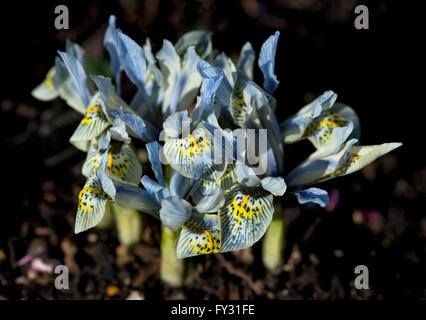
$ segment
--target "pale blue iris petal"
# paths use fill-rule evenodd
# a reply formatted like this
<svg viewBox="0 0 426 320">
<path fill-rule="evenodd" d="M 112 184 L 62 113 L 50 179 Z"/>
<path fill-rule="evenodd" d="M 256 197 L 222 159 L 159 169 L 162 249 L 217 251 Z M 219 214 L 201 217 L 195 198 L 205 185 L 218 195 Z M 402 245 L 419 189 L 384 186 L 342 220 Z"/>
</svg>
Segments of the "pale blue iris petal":
<svg viewBox="0 0 426 320">
<path fill-rule="evenodd" d="M 276 196 L 282 196 L 285 192 L 287 187 L 285 182 L 283 178 L 281 177 L 266 177 L 261 180 L 261 183 L 263 188 L 271 193 Z"/>
<path fill-rule="evenodd" d="M 138 44 L 129 37 L 118 30 L 119 50 L 120 54 L 121 64 L 126 73 L 129 78 L 136 86 L 140 91 L 145 92 L 146 63 L 144 55 L 143 50 Z"/>
<path fill-rule="evenodd" d="M 76 58 L 81 64 L 83 68 L 85 68 L 85 64 L 84 53 L 83 49 L 77 44 L 68 39 L 66 41 L 66 53 Z"/>
<path fill-rule="evenodd" d="M 148 213 L 158 218 L 158 214 L 159 206 L 156 202 L 151 196 L 151 195 L 141 188 L 137 186 L 119 181 L 117 179 L 114 183 L 116 190 L 116 195 L 114 200 L 120 207 L 136 209 L 137 210 Z"/>
<path fill-rule="evenodd" d="M 274 72 L 275 66 L 275 58 L 278 40 L 280 33 L 277 31 L 274 35 L 270 36 L 263 44 L 260 52 L 258 63 L 264 77 L 264 85 L 263 83 L 264 88 L 268 93 L 273 94 L 277 87 L 279 83 L 276 76 Z"/>
<path fill-rule="evenodd" d="M 210 213 L 215 212 L 223 206 L 225 200 L 224 199 L 224 195 L 222 190 L 218 189 L 216 190 L 210 194 L 203 197 L 199 200 L 195 208 L 198 212 L 203 213 Z"/>
<path fill-rule="evenodd" d="M 198 92 L 201 82 L 201 78 L 197 70 L 197 63 L 201 60 L 195 51 L 194 47 L 190 47 L 185 54 L 179 79 L 173 88 L 171 92 L 169 111 L 172 113 L 186 109 L 191 105 Z"/>
<path fill-rule="evenodd" d="M 354 144 L 359 141 L 356 139 L 351 139 L 342 146 L 340 151 L 336 153 L 322 158 L 304 161 L 304 162 L 289 173 L 285 180 L 288 186 L 296 186 L 305 185 L 313 183 L 316 183 L 325 176 L 332 174 L 337 170 L 344 165 L 347 160 L 349 160 L 350 156 L 349 150 Z"/>
<path fill-rule="evenodd" d="M 190 218 L 192 211 L 192 206 L 186 201 L 173 196 L 171 196 L 161 200 L 160 218 L 163 224 L 175 231 L 180 227 Z"/>
<path fill-rule="evenodd" d="M 351 121 L 347 126 L 343 127 L 338 127 L 334 128 L 329 139 L 318 148 L 315 152 L 311 154 L 307 160 L 308 161 L 315 159 L 317 159 L 328 156 L 337 152 L 346 141 L 350 137 L 354 127 Z"/>
<path fill-rule="evenodd" d="M 146 144 L 147 151 L 148 153 L 148 157 L 151 164 L 152 169 L 156 177 L 158 182 L 163 186 L 165 186 L 163 170 L 160 158 L 161 146 L 157 141 L 153 141 L 151 142 Z"/>
<path fill-rule="evenodd" d="M 192 122 L 191 118 L 187 116 L 187 111 L 183 111 L 175 113 L 172 114 L 168 117 L 167 118 L 163 124 L 163 128 L 167 136 L 173 138 L 178 138 L 181 134 L 183 130 L 188 130 L 187 135 L 189 132 L 189 126 Z"/>
<path fill-rule="evenodd" d="M 163 100 L 162 113 L 166 115 L 170 114 L 170 101 L 172 93 L 177 84 L 179 77 L 181 71 L 180 58 L 171 42 L 167 40 L 163 40 L 163 45 L 161 49 L 156 55 L 156 57 L 159 62 L 160 69 L 162 74 L 162 90 Z"/>
<path fill-rule="evenodd" d="M 172 175 L 171 176 L 169 184 L 170 193 L 175 196 L 183 199 L 187 197 L 193 186 L 197 180 L 188 178 L 182 175 L 177 171 L 174 171 Z"/>
<path fill-rule="evenodd" d="M 90 94 L 87 85 L 87 76 L 85 71 L 83 67 L 79 61 L 74 57 L 64 52 L 58 51 L 58 52 L 67 68 L 70 75 L 73 80 L 74 88 L 85 107 L 87 107 L 90 101 Z"/>
<path fill-rule="evenodd" d="M 280 129 L 281 133 L 284 143 L 293 143 L 302 139 L 309 124 L 324 111 L 329 110 L 333 105 L 337 98 L 337 95 L 332 91 L 326 91 L 320 96 L 312 102 L 305 106 L 297 113 L 286 120 L 280 124 Z"/>
<path fill-rule="evenodd" d="M 209 58 L 212 51 L 211 36 L 211 32 L 196 30 L 197 31 L 192 31 L 184 34 L 177 42 L 175 47 L 178 54 L 182 56 L 186 53 L 189 47 L 194 46 L 197 53 L 204 59 Z"/>
<path fill-rule="evenodd" d="M 221 233 L 218 216 L 217 214 L 203 214 L 194 212 L 189 219 L 184 225 L 180 234 L 177 249 L 177 257 L 180 259 L 205 254 L 215 253 L 218 252 L 221 245 Z"/>
<path fill-rule="evenodd" d="M 247 79 L 249 80 L 253 80 L 253 69 L 255 58 L 255 52 L 250 42 L 246 42 L 242 48 L 241 51 L 239 59 L 237 64 L 237 68 L 242 75 Z"/>
<path fill-rule="evenodd" d="M 106 115 L 109 116 L 110 112 L 118 110 L 122 107 L 127 112 L 131 112 L 131 110 L 128 106 L 126 102 L 118 95 L 114 86 L 110 78 L 99 76 L 92 75 L 91 77 L 97 86 L 107 110 Z"/>
<path fill-rule="evenodd" d="M 128 143 L 132 142 L 126 130 L 126 126 L 124 121 L 123 121 L 119 118 L 115 118 L 113 124 L 113 125 L 110 129 L 111 138 L 115 140 L 120 141 L 127 143 Z"/>
<path fill-rule="evenodd" d="M 121 91 L 121 73 L 122 69 L 120 61 L 120 55 L 118 43 L 116 24 L 116 17 L 112 14 L 109 19 L 109 24 L 103 40 L 104 45 L 108 52 L 110 57 L 111 63 L 111 67 L 115 77 L 115 81 L 117 88 L 118 93 L 122 92 Z"/>
<path fill-rule="evenodd" d="M 142 177 L 141 182 L 146 191 L 156 203 L 160 206 L 161 206 L 161 199 L 165 198 L 170 196 L 171 194 L 167 188 L 151 179 L 147 176 L 146 175 Z"/>
<path fill-rule="evenodd" d="M 224 77 L 217 91 L 216 98 L 218 104 L 222 107 L 222 111 L 227 119 L 232 119 L 229 108 L 232 93 L 234 85 L 234 78 L 233 73 L 235 73 L 235 70 L 232 70 L 231 65 L 229 61 L 227 56 L 223 53 L 216 57 L 214 62 L 214 66 L 219 68 L 224 72 Z"/>
<path fill-rule="evenodd" d="M 313 203 L 317 204 L 322 207 L 324 207 L 328 206 L 330 199 L 328 194 L 327 191 L 317 188 L 308 188 L 310 189 L 303 190 L 296 192 L 295 193 L 299 203 L 302 204 L 309 203 Z"/>
<path fill-rule="evenodd" d="M 273 195 L 265 191 L 261 188 L 248 188 L 240 184 L 236 184 L 225 193 L 225 205 L 218 211 L 219 215 L 222 238 L 222 244 L 220 252 L 224 252 L 242 249 L 252 246 L 255 243 L 262 237 L 271 222 L 274 212 Z"/>
<path fill-rule="evenodd" d="M 138 115 L 130 113 L 123 113 L 123 109 L 121 107 L 120 110 L 110 113 L 115 117 L 120 119 L 129 126 L 140 139 L 146 142 L 153 141 L 157 139 L 159 135 L 158 131 L 150 124 L 142 119 Z"/>
<path fill-rule="evenodd" d="M 248 187 L 255 187 L 260 185 L 261 181 L 257 176 L 253 170 L 253 169 L 243 164 L 237 162 L 236 167 L 236 171 L 237 181 L 242 184 Z"/>
<path fill-rule="evenodd" d="M 80 113 L 83 114 L 85 113 L 86 107 L 81 100 L 74 87 L 73 81 L 69 75 L 67 68 L 63 62 L 60 57 L 55 57 L 55 74 L 52 79 L 53 86 L 60 96 L 67 104 Z"/>
</svg>

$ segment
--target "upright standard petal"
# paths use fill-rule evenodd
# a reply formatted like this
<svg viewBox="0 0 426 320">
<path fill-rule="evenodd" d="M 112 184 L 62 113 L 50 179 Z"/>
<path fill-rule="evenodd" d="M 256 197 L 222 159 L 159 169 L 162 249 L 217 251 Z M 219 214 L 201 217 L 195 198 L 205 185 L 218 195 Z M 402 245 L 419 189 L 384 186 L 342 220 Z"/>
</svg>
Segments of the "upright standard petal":
<svg viewBox="0 0 426 320">
<path fill-rule="evenodd" d="M 132 134 L 136 135 L 140 139 L 145 142 L 153 141 L 157 139 L 160 133 L 148 122 L 143 119 L 137 115 L 133 113 L 124 113 L 122 107 L 120 109 L 111 113 L 111 115 L 123 121 L 133 132 Z"/>
<path fill-rule="evenodd" d="M 109 24 L 104 37 L 103 43 L 109 54 L 111 62 L 111 67 L 115 77 L 115 82 L 117 89 L 120 94 L 121 91 L 121 73 L 122 69 L 120 61 L 120 54 L 119 49 L 117 32 L 116 25 L 116 17 L 112 14 L 109 19 Z"/>
<path fill-rule="evenodd" d="M 163 170 L 160 158 L 161 146 L 157 141 L 153 141 L 151 142 L 146 144 L 147 151 L 148 153 L 148 157 L 151 164 L 152 169 L 160 185 L 165 186 L 165 184 Z"/>
<path fill-rule="evenodd" d="M 89 90 L 87 86 L 87 76 L 85 71 L 83 67 L 80 62 L 74 57 L 64 52 L 58 51 L 58 52 L 67 68 L 70 75 L 73 81 L 75 90 L 82 102 L 84 106 L 88 106 L 90 101 L 91 97 Z"/>
<path fill-rule="evenodd" d="M 254 81 L 253 80 L 253 69 L 255 58 L 255 52 L 250 42 L 246 42 L 242 48 L 241 51 L 240 56 L 237 63 L 237 68 L 240 73 L 248 80 Z"/>
<path fill-rule="evenodd" d="M 183 57 L 186 53 L 189 47 L 194 46 L 197 53 L 203 60 L 209 58 L 212 52 L 211 32 L 203 31 L 199 30 L 195 30 L 184 34 L 177 42 L 175 47 L 178 54 Z"/>
<path fill-rule="evenodd" d="M 264 77 L 264 85 L 263 83 L 264 88 L 268 93 L 273 94 L 278 86 L 279 82 L 274 72 L 275 66 L 275 58 L 278 41 L 280 33 L 277 31 L 276 33 L 268 38 L 262 46 L 259 57 L 258 63 Z"/>
</svg>

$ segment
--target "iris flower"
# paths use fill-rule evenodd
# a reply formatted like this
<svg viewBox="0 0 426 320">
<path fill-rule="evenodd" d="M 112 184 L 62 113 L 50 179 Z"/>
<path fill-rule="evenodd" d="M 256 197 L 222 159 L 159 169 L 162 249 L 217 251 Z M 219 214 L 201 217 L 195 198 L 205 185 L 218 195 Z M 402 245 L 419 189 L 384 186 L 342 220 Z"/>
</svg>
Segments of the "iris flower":
<svg viewBox="0 0 426 320">
<path fill-rule="evenodd" d="M 154 55 L 148 38 L 142 47 L 116 27 L 115 17 L 111 16 L 104 40 L 110 59 L 115 81 L 101 76 L 87 75 L 81 48 L 69 42 L 42 84 L 33 91 L 34 96 L 42 100 L 50 100 L 59 96 L 84 116 L 70 140 L 77 148 L 88 153 L 82 171 L 88 180 L 80 194 L 76 220 L 75 232 L 81 232 L 95 226 L 102 218 L 107 201 L 113 201 L 119 205 L 151 214 L 172 230 L 181 230 L 177 247 L 177 257 L 183 258 L 204 254 L 237 250 L 252 246 L 265 234 L 274 214 L 274 201 L 285 201 L 285 193 L 295 196 L 301 204 L 311 202 L 324 207 L 329 203 L 329 193 L 312 185 L 359 170 L 402 144 L 395 143 L 367 146 L 359 145 L 360 133 L 359 119 L 351 107 L 336 101 L 338 96 L 332 91 L 327 91 L 280 124 L 275 115 L 278 103 L 273 96 L 280 84 L 275 74 L 275 58 L 280 32 L 271 35 L 262 45 L 257 64 L 264 77 L 262 85 L 256 84 L 253 77 L 256 54 L 249 41 L 242 48 L 239 58 L 235 60 L 213 50 L 210 32 L 194 31 L 186 34 L 174 45 L 165 39 L 161 50 Z M 292 170 L 285 168 L 285 146 L 305 139 L 311 142 L 315 150 L 309 157 Z M 147 151 L 153 175 L 144 174 L 131 146 L 131 138 L 141 140 Z M 135 95 L 128 104 L 121 97 L 121 75 L 124 71 L 137 90 Z M 162 166 L 169 166 L 171 174 L 165 177 Z"/>
</svg>

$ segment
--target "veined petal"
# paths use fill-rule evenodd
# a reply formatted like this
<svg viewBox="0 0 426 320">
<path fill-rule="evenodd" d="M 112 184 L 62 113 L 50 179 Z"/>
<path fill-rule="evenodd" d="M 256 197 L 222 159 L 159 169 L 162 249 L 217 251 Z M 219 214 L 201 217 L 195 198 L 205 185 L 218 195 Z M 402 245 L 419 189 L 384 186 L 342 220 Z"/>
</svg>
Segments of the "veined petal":
<svg viewBox="0 0 426 320">
<path fill-rule="evenodd" d="M 224 72 L 224 77 L 217 91 L 216 98 L 217 102 L 222 108 L 223 113 L 228 119 L 232 120 L 230 110 L 230 105 L 231 97 L 234 85 L 237 75 L 237 69 L 231 59 L 227 57 L 224 53 L 219 54 L 214 61 L 214 66 L 219 68 Z"/>
<path fill-rule="evenodd" d="M 158 131 L 148 122 L 144 120 L 136 114 L 130 113 L 124 113 L 122 107 L 117 111 L 112 111 L 111 115 L 122 120 L 133 132 L 138 138 L 145 142 L 152 141 L 157 139 L 159 135 Z"/>
<path fill-rule="evenodd" d="M 242 249 L 252 246 L 256 242 L 263 236 L 272 219 L 274 210 L 273 201 L 273 196 L 261 188 L 249 188 L 238 183 L 225 193 L 225 205 L 219 211 L 220 227 L 222 235 L 222 246 L 219 252 L 224 252 Z"/>
<path fill-rule="evenodd" d="M 113 84 L 112 83 L 111 79 L 107 77 L 99 76 L 92 75 L 91 78 L 95 83 L 98 88 L 103 101 L 107 109 L 107 117 L 109 116 L 108 112 L 117 111 L 121 107 L 127 112 L 132 112 L 132 111 L 125 101 L 118 95 Z"/>
<path fill-rule="evenodd" d="M 213 167 L 218 165 L 214 165 L 206 172 L 206 176 L 211 177 L 206 181 L 203 176 L 198 180 L 194 186 L 191 196 L 196 203 L 204 196 L 215 192 L 220 189 L 224 191 L 228 190 L 230 188 L 237 182 L 236 165 L 231 163 L 226 165 L 225 171 L 217 170 Z M 215 178 L 217 173 L 221 172 L 221 175 Z M 214 178 L 213 180 L 210 178 Z"/>
<path fill-rule="evenodd" d="M 160 159 L 161 146 L 157 141 L 153 141 L 151 142 L 146 144 L 147 151 L 148 153 L 148 157 L 151 164 L 152 169 L 160 185 L 165 186 L 164 176 L 163 171 L 162 165 Z"/>
<path fill-rule="evenodd" d="M 282 196 L 285 192 L 287 187 L 285 182 L 283 178 L 281 177 L 266 177 L 261 180 L 261 183 L 264 190 L 266 190 L 276 196 Z"/>
<path fill-rule="evenodd" d="M 301 109 L 297 113 L 286 120 L 280 124 L 281 133 L 284 143 L 288 144 L 296 142 L 304 138 L 306 131 L 308 127 L 317 117 L 320 118 L 322 112 L 329 110 L 333 105 L 338 96 L 332 91 L 326 91 L 320 96 L 312 102 L 305 106 Z M 340 122 L 341 126 L 347 125 L 347 123 Z M 314 128 L 312 126 L 311 130 Z"/>
<path fill-rule="evenodd" d="M 353 146 L 357 141 L 356 139 L 352 139 L 345 144 L 338 153 L 319 159 L 308 160 L 304 162 L 287 176 L 286 180 L 288 184 L 294 186 L 318 183 L 340 176 L 349 174 L 361 169 L 372 162 L 379 157 L 397 148 L 403 144 L 399 143 L 385 143 L 380 145 L 368 146 Z"/>
<path fill-rule="evenodd" d="M 113 126 L 111 127 L 109 131 L 112 139 L 118 141 L 124 142 L 124 143 L 128 144 L 132 141 L 131 140 L 126 130 L 126 127 L 125 122 L 118 118 L 115 118 L 113 122 Z"/>
<path fill-rule="evenodd" d="M 113 181 L 116 191 L 114 202 L 121 207 L 135 209 L 152 215 L 157 218 L 159 218 L 158 211 L 160 207 L 157 202 L 148 192 L 137 186 L 117 179 L 113 179 Z"/>
<path fill-rule="evenodd" d="M 209 151 L 213 150 L 213 146 L 211 134 L 204 123 L 200 123 L 193 132 L 182 138 L 169 138 L 164 145 L 164 155 L 171 167 L 186 177 L 191 178 L 195 176 L 195 172 L 193 166 L 197 157 L 202 156 L 202 151 Z"/>
<path fill-rule="evenodd" d="M 306 128 L 302 138 L 306 138 L 312 142 L 316 149 L 320 149 L 324 147 L 332 136 L 332 132 L 337 128 L 345 127 L 352 123 L 353 127 L 351 131 L 350 137 L 359 139 L 359 121 L 357 116 L 353 109 L 342 104 L 335 103 L 332 108 L 322 112 L 321 115 L 314 119 Z"/>
<path fill-rule="evenodd" d="M 115 77 L 115 81 L 119 94 L 121 91 L 121 72 L 122 70 L 120 60 L 120 55 L 117 36 L 116 21 L 116 17 L 112 14 L 109 19 L 109 24 L 104 37 L 103 43 L 109 54 L 111 62 L 111 67 Z"/>
<path fill-rule="evenodd" d="M 185 133 L 189 133 L 190 127 L 191 122 L 192 124 L 192 119 L 187 115 L 187 111 L 180 111 L 182 112 L 173 113 L 172 115 L 168 116 L 164 123 L 163 124 L 163 128 L 167 136 L 173 138 L 178 138 L 181 134 L 185 134 L 184 131 L 189 131 Z"/>
<path fill-rule="evenodd" d="M 203 213 L 210 213 L 215 212 L 223 206 L 225 200 L 224 199 L 224 195 L 222 190 L 218 189 L 215 190 L 215 191 L 199 199 L 195 208 L 198 212 Z"/>
<path fill-rule="evenodd" d="M 236 166 L 236 174 L 237 180 L 239 183 L 244 185 L 248 187 L 257 187 L 261 185 L 261 181 L 257 176 L 253 170 L 253 169 L 243 164 L 237 163 Z"/>
<path fill-rule="evenodd" d="M 169 183 L 169 189 L 171 194 L 175 196 L 180 198 L 185 199 L 193 187 L 195 182 L 196 182 L 195 179 L 190 179 L 186 177 L 185 177 L 178 172 L 173 170 Z"/>
<path fill-rule="evenodd" d="M 67 68 L 70 75 L 73 81 L 74 89 L 84 106 L 86 106 L 89 104 L 91 95 L 87 86 L 87 76 L 85 71 L 79 60 L 72 56 L 64 52 L 58 51 L 58 52 Z"/>
<path fill-rule="evenodd" d="M 241 51 L 239 59 L 237 65 L 237 70 L 248 80 L 254 81 L 253 80 L 253 69 L 255 58 L 255 52 L 250 42 L 246 42 L 242 48 Z"/>
<path fill-rule="evenodd" d="M 327 191 L 317 188 L 310 188 L 308 189 L 295 192 L 295 194 L 300 204 L 310 203 L 314 203 L 320 205 L 318 206 L 324 207 L 328 206 L 330 199 L 328 194 Z"/>
<path fill-rule="evenodd" d="M 55 99 L 59 94 L 53 85 L 52 80 L 55 74 L 55 67 L 52 67 L 48 72 L 43 82 L 40 84 L 31 92 L 32 96 L 39 100 L 44 101 L 49 101 Z"/>
<path fill-rule="evenodd" d="M 211 32 L 203 31 L 195 30 L 197 31 L 192 31 L 184 34 L 177 42 L 175 46 L 177 53 L 181 56 L 185 56 L 186 52 L 189 47 L 194 46 L 197 53 L 203 60 L 209 58 L 212 52 Z"/>
<path fill-rule="evenodd" d="M 161 207 L 161 201 L 164 197 L 165 198 L 172 196 L 168 189 L 164 186 L 156 182 L 145 175 L 145 176 L 142 177 L 141 182 L 146 191 L 151 197 L 151 198 L 155 200 L 159 207 Z"/>
<path fill-rule="evenodd" d="M 184 258 L 205 254 L 215 253 L 219 252 L 221 245 L 221 232 L 220 232 L 218 215 L 214 214 L 207 214 L 193 213 L 188 221 L 183 226 L 180 235 L 177 247 L 177 257 L 181 259 Z"/>
<path fill-rule="evenodd" d="M 214 106 L 216 93 L 221 83 L 224 76 L 220 68 L 215 67 L 211 66 L 208 62 L 204 61 L 200 61 L 197 65 L 198 71 L 202 78 L 202 83 L 200 91 L 201 102 L 202 108 L 205 113 L 204 118 L 209 114 L 214 111 L 213 106 Z M 197 112 L 194 109 L 193 114 Z M 191 113 L 191 119 L 193 117 Z M 194 120 L 200 120 L 199 119 Z"/>
<path fill-rule="evenodd" d="M 260 52 L 258 63 L 264 77 L 264 85 L 263 83 L 264 88 L 268 93 L 273 94 L 277 87 L 279 83 L 276 76 L 274 72 L 275 66 L 275 58 L 278 40 L 280 33 L 277 31 L 274 35 L 270 36 L 263 44 Z"/>
<path fill-rule="evenodd" d="M 243 83 L 241 79 L 237 79 L 233 88 L 231 97 L 230 112 L 232 118 L 234 123 L 239 127 L 244 128 L 250 117 L 253 110 L 252 106 L 246 101 L 244 94 L 244 88 Z"/>
<path fill-rule="evenodd" d="M 86 66 L 85 65 L 84 52 L 82 48 L 76 43 L 75 43 L 68 39 L 66 39 L 66 53 L 76 58 L 81 64 L 84 69 L 85 69 Z"/>
<path fill-rule="evenodd" d="M 351 139 L 344 144 L 337 153 L 321 158 L 316 158 L 310 161 L 309 158 L 303 162 L 288 174 L 285 180 L 289 187 L 308 185 L 314 183 L 323 177 L 333 173 L 339 168 L 344 165 L 345 162 L 351 158 L 348 150 L 359 140 L 355 139 Z"/>
<path fill-rule="evenodd" d="M 94 105 L 87 108 L 84 116 L 77 128 L 71 137 L 69 141 L 79 149 L 83 151 L 87 151 L 89 146 L 89 142 L 94 139 L 101 135 L 110 125 L 107 119 L 101 106 L 99 105 Z"/>
<path fill-rule="evenodd" d="M 86 105 L 84 105 L 79 96 L 74 88 L 74 84 L 72 79 L 69 75 L 67 68 L 63 62 L 60 57 L 55 57 L 55 73 L 52 79 L 52 83 L 54 88 L 59 94 L 60 98 L 64 100 L 67 104 L 78 112 L 84 114 L 86 109 Z"/>
<path fill-rule="evenodd" d="M 88 178 L 92 176 L 99 170 L 102 157 L 103 153 L 101 153 L 97 148 L 93 148 L 88 151 L 86 159 L 82 167 L 82 173 L 84 176 Z"/>
<path fill-rule="evenodd" d="M 126 144 L 123 144 L 118 152 L 114 153 L 110 150 L 108 153 L 108 159 L 107 168 L 113 175 L 122 180 L 131 183 L 138 184 L 142 175 L 142 167 L 136 155 L 130 145 Z"/>
<path fill-rule="evenodd" d="M 178 111 L 187 110 L 192 104 L 196 96 L 201 84 L 202 80 L 200 75 L 197 70 L 197 63 L 202 60 L 195 51 L 194 47 L 190 47 L 187 51 L 184 57 L 181 70 L 178 81 L 175 84 L 170 94 L 170 102 L 167 110 L 171 113 Z"/>
<path fill-rule="evenodd" d="M 102 186 L 97 175 L 95 175 L 88 179 L 84 187 L 80 192 L 79 197 L 79 204 L 78 206 L 75 224 L 75 233 L 79 233 L 87 230 L 97 225 L 101 221 L 105 211 L 105 204 L 109 198 L 107 194 L 102 190 Z"/>
<path fill-rule="evenodd" d="M 175 49 L 170 41 L 164 39 L 162 48 L 156 55 L 156 57 L 159 62 L 160 69 L 162 74 L 162 90 L 163 100 L 162 113 L 165 114 L 169 109 L 170 102 L 172 90 L 177 84 L 181 70 L 180 59 Z"/>
<path fill-rule="evenodd" d="M 161 200 L 160 218 L 163 224 L 175 231 L 185 223 L 190 218 L 192 211 L 192 206 L 186 201 L 182 199 L 178 198 L 174 196 L 170 196 Z"/>
<path fill-rule="evenodd" d="M 145 92 L 146 65 L 146 61 L 143 53 L 143 49 L 134 41 L 131 38 L 124 34 L 119 30 L 117 34 L 121 63 L 122 68 L 125 70 L 126 74 L 129 78 L 136 86 L 140 91 Z"/>
</svg>

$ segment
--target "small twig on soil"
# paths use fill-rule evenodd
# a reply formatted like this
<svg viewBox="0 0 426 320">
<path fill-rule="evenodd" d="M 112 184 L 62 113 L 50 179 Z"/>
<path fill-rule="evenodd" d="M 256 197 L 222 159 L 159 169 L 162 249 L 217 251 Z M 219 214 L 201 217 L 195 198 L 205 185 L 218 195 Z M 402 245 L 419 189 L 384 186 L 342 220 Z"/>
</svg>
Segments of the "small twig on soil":
<svg viewBox="0 0 426 320">
<path fill-rule="evenodd" d="M 254 282 L 251 277 L 250 277 L 242 271 L 238 269 L 235 268 L 232 264 L 225 260 L 225 259 L 222 255 L 218 254 L 216 255 L 215 255 L 227 271 L 230 274 L 238 277 L 242 279 L 247 282 L 248 286 L 257 294 L 255 295 L 262 295 L 263 291 L 263 284 L 260 282 Z"/>
</svg>

